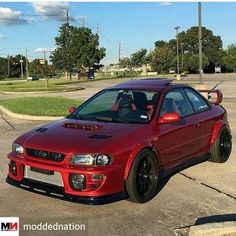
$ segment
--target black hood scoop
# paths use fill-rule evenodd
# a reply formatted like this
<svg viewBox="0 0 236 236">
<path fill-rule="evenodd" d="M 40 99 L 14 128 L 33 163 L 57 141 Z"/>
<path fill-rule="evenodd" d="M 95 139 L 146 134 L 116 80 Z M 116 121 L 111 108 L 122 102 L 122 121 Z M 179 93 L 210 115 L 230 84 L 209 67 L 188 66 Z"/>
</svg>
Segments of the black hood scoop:
<svg viewBox="0 0 236 236">
<path fill-rule="evenodd" d="M 46 128 L 40 128 L 36 130 L 36 132 L 40 132 L 41 133 L 46 131 L 48 129 Z"/>
<path fill-rule="evenodd" d="M 93 139 L 104 140 L 109 138 L 113 136 L 111 136 L 102 134 L 97 134 L 89 136 L 89 138 Z"/>
</svg>

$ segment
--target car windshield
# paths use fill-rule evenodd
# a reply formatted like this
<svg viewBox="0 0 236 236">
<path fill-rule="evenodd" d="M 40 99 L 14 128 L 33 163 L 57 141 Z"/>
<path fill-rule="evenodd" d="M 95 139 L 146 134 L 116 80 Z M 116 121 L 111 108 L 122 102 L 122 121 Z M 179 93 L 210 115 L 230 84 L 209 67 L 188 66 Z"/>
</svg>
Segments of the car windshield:
<svg viewBox="0 0 236 236">
<path fill-rule="evenodd" d="M 135 123 L 149 123 L 153 116 L 159 97 L 159 93 L 155 91 L 129 90 L 112 89 L 110 90 L 104 90 L 102 91 L 94 97 L 90 99 L 81 106 L 74 112 L 66 118 L 75 119 L 95 120 L 109 122 Z"/>
</svg>

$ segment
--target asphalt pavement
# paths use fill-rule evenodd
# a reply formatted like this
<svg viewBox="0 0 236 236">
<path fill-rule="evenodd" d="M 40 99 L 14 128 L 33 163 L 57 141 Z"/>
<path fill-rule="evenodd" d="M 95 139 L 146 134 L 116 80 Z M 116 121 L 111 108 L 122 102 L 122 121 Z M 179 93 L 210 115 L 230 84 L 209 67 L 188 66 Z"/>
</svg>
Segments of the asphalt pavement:
<svg viewBox="0 0 236 236">
<path fill-rule="evenodd" d="M 20 216 L 21 235 L 49 235 L 46 231 L 22 231 L 22 224 L 57 223 L 74 223 L 86 225 L 86 232 L 69 231 L 67 235 L 94 235 L 98 236 L 111 235 L 147 235 L 145 236 L 185 235 L 191 225 L 227 220 L 236 220 L 236 190 L 235 186 L 236 174 L 236 150 L 235 146 L 236 128 L 236 96 L 235 92 L 236 86 L 236 79 L 232 76 L 226 78 L 218 75 L 212 79 L 209 78 L 205 81 L 210 87 L 219 82 L 224 81 L 219 87 L 223 92 L 224 96 L 223 105 L 227 109 L 233 136 L 233 150 L 229 161 L 223 164 L 218 164 L 206 162 L 187 169 L 164 180 L 161 184 L 162 189 L 153 200 L 145 204 L 135 204 L 125 200 L 101 206 L 92 206 L 63 201 L 33 193 L 10 186 L 5 181 L 8 169 L 8 161 L 6 157 L 7 153 L 11 150 L 11 145 L 15 138 L 21 134 L 34 127 L 42 124 L 42 122 L 18 120 L 0 113 L 0 217 L 7 216 Z M 102 81 L 82 83 L 86 90 L 61 94 L 61 96 L 71 96 L 79 98 L 86 98 L 102 88 L 121 81 Z M 65 232 L 51 231 L 50 235 L 61 235 L 65 235 Z M 4 96 L 2 93 L 0 99 Z"/>
</svg>

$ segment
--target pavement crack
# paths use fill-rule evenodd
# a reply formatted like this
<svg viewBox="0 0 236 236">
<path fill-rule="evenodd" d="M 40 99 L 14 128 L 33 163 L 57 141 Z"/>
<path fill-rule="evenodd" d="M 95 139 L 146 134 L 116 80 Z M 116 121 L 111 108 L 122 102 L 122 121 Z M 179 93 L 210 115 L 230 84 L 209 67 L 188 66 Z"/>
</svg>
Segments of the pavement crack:
<svg viewBox="0 0 236 236">
<path fill-rule="evenodd" d="M 17 129 L 13 126 L 15 125 L 13 125 L 6 119 L 2 116 L 1 117 L 13 130 Z"/>
<path fill-rule="evenodd" d="M 223 194 L 228 197 L 232 199 L 236 200 L 236 197 L 230 194 L 226 193 L 225 192 L 218 189 L 217 188 L 210 185 L 197 180 L 197 179 L 192 177 L 188 175 L 183 173 L 178 173 L 188 179 L 198 183 L 199 184 L 203 186 L 213 190 L 219 193 Z"/>
</svg>

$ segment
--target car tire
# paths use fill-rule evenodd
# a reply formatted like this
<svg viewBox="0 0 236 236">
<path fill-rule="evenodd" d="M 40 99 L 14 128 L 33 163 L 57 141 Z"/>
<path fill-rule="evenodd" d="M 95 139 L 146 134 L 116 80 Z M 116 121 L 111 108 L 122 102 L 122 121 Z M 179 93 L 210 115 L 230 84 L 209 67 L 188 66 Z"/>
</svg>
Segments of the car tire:
<svg viewBox="0 0 236 236">
<path fill-rule="evenodd" d="M 222 126 L 220 130 L 215 141 L 212 146 L 210 152 L 210 156 L 209 161 L 219 163 L 223 163 L 227 161 L 230 155 L 232 148 L 232 138 L 231 134 L 229 130 L 226 126 Z"/>
<path fill-rule="evenodd" d="M 133 202 L 139 203 L 143 203 L 147 202 L 153 198 L 156 195 L 159 177 L 157 157 L 155 155 L 151 150 L 145 149 L 144 149 L 137 155 L 131 167 L 128 178 L 126 181 L 126 190 L 129 196 L 129 199 Z"/>
</svg>

